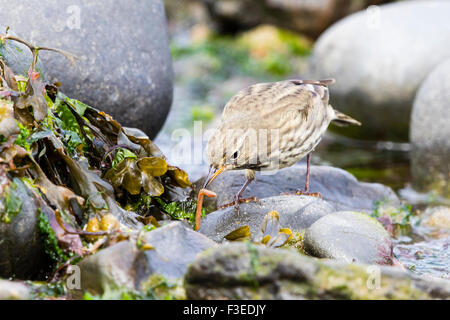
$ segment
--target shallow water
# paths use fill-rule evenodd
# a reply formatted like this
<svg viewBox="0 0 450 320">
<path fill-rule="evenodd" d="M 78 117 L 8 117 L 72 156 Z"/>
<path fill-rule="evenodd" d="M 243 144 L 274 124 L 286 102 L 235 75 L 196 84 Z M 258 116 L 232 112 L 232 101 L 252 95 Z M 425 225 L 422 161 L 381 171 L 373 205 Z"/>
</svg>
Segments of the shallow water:
<svg viewBox="0 0 450 320">
<path fill-rule="evenodd" d="M 399 244 L 395 246 L 394 253 L 399 261 L 408 269 L 413 272 L 420 275 L 429 275 L 440 278 L 450 279 L 450 269 L 449 265 L 450 257 L 450 239 L 448 236 L 447 238 L 425 241 L 409 244 Z"/>
</svg>

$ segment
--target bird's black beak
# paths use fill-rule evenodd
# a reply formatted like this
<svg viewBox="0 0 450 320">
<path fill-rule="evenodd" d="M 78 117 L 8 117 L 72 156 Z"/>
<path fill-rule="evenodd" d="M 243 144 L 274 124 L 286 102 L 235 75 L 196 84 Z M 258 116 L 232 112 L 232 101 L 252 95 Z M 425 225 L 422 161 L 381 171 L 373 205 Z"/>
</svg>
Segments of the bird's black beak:
<svg viewBox="0 0 450 320">
<path fill-rule="evenodd" d="M 203 186 L 203 189 L 207 187 L 217 176 L 225 170 L 225 166 L 223 166 L 216 170 L 213 166 L 211 166 L 208 174 L 205 180 L 205 182 Z"/>
</svg>

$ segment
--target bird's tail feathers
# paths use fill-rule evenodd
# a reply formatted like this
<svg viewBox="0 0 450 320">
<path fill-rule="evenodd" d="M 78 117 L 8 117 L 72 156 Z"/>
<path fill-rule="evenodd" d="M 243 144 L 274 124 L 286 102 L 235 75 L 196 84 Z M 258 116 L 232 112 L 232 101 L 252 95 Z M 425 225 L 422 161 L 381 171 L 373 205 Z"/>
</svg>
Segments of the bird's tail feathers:
<svg viewBox="0 0 450 320">
<path fill-rule="evenodd" d="M 361 123 L 351 117 L 340 112 L 335 109 L 334 108 L 334 113 L 335 111 L 336 118 L 332 120 L 334 124 L 335 124 L 339 126 L 346 126 L 351 124 L 361 126 Z"/>
<path fill-rule="evenodd" d="M 311 84 L 315 85 L 328 86 L 333 84 L 336 82 L 335 79 L 331 78 L 330 79 L 314 80 L 305 80 L 307 79 L 300 80 L 302 79 L 289 80 L 293 83 L 297 85 L 306 84 Z"/>
</svg>

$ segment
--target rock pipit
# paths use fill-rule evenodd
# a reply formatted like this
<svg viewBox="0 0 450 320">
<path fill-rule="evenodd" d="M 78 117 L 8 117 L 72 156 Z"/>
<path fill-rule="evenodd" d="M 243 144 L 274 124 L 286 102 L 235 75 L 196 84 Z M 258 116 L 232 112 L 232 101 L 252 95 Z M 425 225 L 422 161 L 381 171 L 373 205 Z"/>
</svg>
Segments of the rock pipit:
<svg viewBox="0 0 450 320">
<path fill-rule="evenodd" d="M 298 190 L 299 194 L 309 194 L 309 176 L 310 154 L 320 141 L 331 121 L 344 125 L 348 124 L 361 125 L 358 121 L 332 108 L 329 102 L 329 90 L 327 86 L 335 82 L 333 78 L 328 80 L 290 80 L 271 83 L 261 83 L 250 86 L 242 90 L 230 99 L 224 109 L 219 126 L 208 142 L 207 149 L 211 170 L 205 182 L 204 188 L 212 182 L 218 175 L 226 170 L 237 170 L 246 169 L 246 181 L 235 197 L 234 204 L 236 211 L 242 201 L 241 196 L 244 190 L 255 177 L 255 171 L 266 170 L 276 170 L 293 165 L 307 155 L 307 168 L 305 186 L 304 190 Z"/>
</svg>

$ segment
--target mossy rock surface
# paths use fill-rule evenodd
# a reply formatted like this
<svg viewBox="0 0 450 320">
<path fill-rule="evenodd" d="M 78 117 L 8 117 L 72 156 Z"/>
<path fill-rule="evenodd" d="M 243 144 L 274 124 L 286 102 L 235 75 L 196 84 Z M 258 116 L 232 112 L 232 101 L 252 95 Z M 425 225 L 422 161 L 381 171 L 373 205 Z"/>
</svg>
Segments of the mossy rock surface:
<svg viewBox="0 0 450 320">
<path fill-rule="evenodd" d="M 450 281 L 435 279 L 419 279 L 406 272 L 396 268 L 344 263 L 335 261 L 320 260 L 298 254 L 294 249 L 274 249 L 248 243 L 232 243 L 205 251 L 191 264 L 184 279 L 184 283 L 188 299 L 437 299 L 450 297 Z"/>
</svg>

